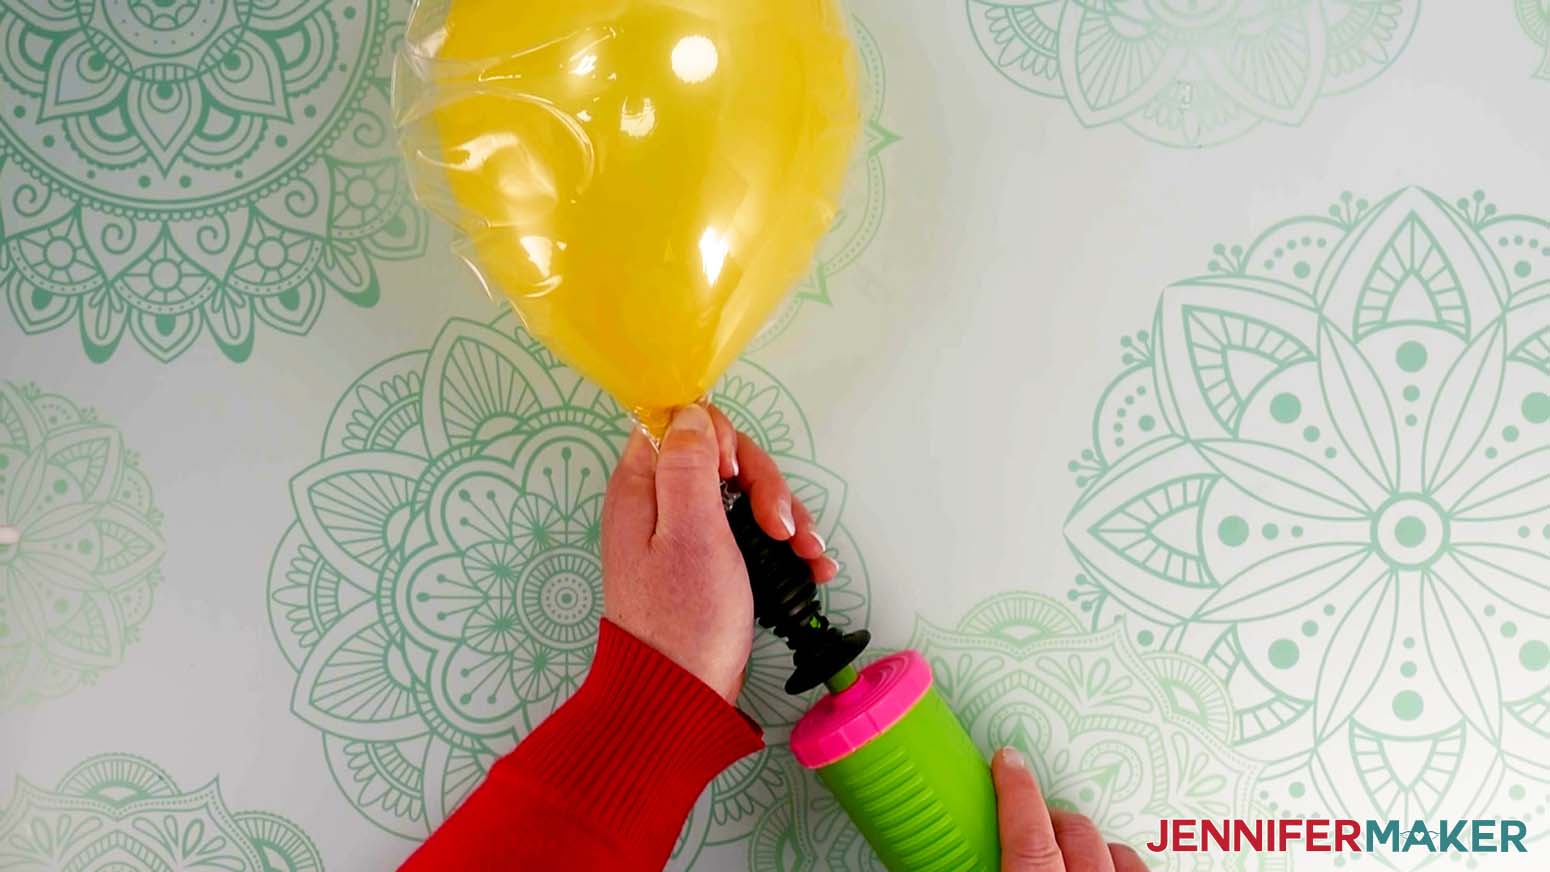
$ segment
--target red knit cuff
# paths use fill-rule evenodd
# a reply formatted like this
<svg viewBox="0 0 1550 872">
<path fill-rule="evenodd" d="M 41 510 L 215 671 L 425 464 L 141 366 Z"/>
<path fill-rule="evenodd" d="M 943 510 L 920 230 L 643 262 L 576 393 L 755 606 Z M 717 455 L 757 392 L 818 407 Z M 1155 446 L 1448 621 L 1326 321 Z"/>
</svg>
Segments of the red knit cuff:
<svg viewBox="0 0 1550 872">
<path fill-rule="evenodd" d="M 711 688 L 658 651 L 604 619 L 590 673 L 573 698 L 558 709 L 492 771 L 491 778 L 514 777 L 541 781 L 560 797 L 591 810 L 598 825 L 621 839 L 659 842 L 664 861 L 692 805 L 713 778 L 736 760 L 763 748 L 762 730 Z"/>
</svg>

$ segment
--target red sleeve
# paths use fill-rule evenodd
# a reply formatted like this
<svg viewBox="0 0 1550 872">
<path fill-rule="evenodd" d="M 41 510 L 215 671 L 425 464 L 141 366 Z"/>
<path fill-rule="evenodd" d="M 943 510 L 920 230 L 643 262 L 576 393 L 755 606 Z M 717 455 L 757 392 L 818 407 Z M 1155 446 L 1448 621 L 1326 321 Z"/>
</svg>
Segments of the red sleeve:
<svg viewBox="0 0 1550 872">
<path fill-rule="evenodd" d="M 590 673 L 578 691 L 492 769 L 483 784 L 401 867 L 401 872 L 520 870 L 524 872 L 606 870 L 661 870 L 692 806 L 711 779 L 736 760 L 763 747 L 761 730 L 708 686 L 657 651 L 605 619 Z"/>
</svg>

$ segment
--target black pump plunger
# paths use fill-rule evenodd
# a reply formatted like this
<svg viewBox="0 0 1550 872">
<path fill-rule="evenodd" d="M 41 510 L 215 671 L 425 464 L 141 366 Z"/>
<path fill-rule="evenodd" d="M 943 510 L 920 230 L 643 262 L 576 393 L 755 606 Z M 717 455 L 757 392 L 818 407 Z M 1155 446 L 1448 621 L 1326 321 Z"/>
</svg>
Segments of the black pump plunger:
<svg viewBox="0 0 1550 872">
<path fill-rule="evenodd" d="M 747 496 L 728 485 L 725 494 L 728 522 L 745 560 L 753 594 L 755 617 L 761 626 L 774 632 L 792 650 L 795 669 L 784 685 L 787 694 L 798 695 L 825 683 L 836 692 L 856 680 L 851 665 L 871 641 L 867 629 L 846 633 L 833 626 L 823 612 L 809 565 L 791 549 L 789 543 L 772 539 L 760 529 Z"/>
</svg>

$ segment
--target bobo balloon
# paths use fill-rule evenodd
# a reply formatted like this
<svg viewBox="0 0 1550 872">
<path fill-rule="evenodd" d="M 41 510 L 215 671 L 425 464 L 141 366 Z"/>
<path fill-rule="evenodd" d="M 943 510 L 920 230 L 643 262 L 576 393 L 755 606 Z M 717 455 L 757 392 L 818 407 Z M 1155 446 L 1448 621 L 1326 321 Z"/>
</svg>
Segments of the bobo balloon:
<svg viewBox="0 0 1550 872">
<path fill-rule="evenodd" d="M 701 400 L 803 271 L 836 212 L 835 200 L 860 127 L 855 62 L 835 0 L 438 0 L 417 4 L 395 72 L 394 104 L 418 198 L 457 228 L 458 248 L 493 293 L 509 298 L 530 332 L 562 359 L 612 393 L 653 437 L 661 437 L 673 409 Z M 727 520 L 748 565 L 756 618 L 790 647 L 795 667 L 785 689 L 796 695 L 823 685 L 830 690 L 794 728 L 790 751 L 830 787 L 887 867 L 895 872 L 992 872 L 999 867 L 995 798 L 987 765 L 971 739 L 933 688 L 930 667 L 913 651 L 890 656 L 858 671 L 853 665 L 871 636 L 829 625 L 806 562 L 759 530 L 747 499 L 727 491 Z"/>
<path fill-rule="evenodd" d="M 836 212 L 837 197 L 860 127 L 855 59 L 836 0 L 440 0 L 416 4 L 395 73 L 394 103 L 417 197 L 459 231 L 458 249 L 491 291 L 510 300 L 529 331 L 556 355 L 611 393 L 655 437 L 660 437 L 673 409 L 703 398 L 804 271 Z"/>
</svg>

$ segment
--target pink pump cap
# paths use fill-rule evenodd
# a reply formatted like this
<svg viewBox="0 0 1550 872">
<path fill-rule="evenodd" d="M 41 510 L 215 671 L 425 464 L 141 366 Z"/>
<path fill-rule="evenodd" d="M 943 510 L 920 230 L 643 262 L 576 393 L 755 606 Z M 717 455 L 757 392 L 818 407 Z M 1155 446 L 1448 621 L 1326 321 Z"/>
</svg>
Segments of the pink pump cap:
<svg viewBox="0 0 1550 872">
<path fill-rule="evenodd" d="M 795 726 L 790 736 L 790 747 L 797 760 L 808 769 L 818 769 L 844 758 L 898 723 L 932 686 L 932 675 L 928 664 L 918 652 L 907 650 L 886 657 L 861 670 L 857 681 L 843 691 L 823 697 Z"/>
</svg>

